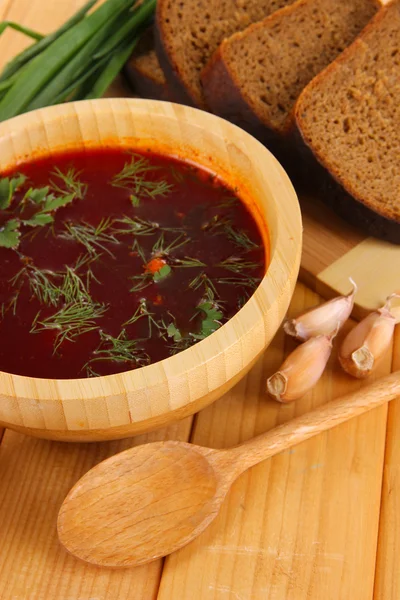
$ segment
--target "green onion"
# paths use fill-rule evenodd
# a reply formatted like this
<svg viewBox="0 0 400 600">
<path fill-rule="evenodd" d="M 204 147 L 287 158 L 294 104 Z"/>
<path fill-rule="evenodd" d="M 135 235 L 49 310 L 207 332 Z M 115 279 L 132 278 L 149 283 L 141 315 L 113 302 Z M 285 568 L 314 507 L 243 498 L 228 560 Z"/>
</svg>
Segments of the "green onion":
<svg viewBox="0 0 400 600">
<path fill-rule="evenodd" d="M 90 0 L 60 28 L 55 32 L 43 38 L 40 42 L 29 47 L 8 63 L 5 68 L 0 78 L 0 82 L 12 75 L 22 66 L 50 45 L 54 41 L 84 18 L 86 14 L 97 1 L 98 0 Z M 0 28 L 0 34 L 3 32 Z"/>
<path fill-rule="evenodd" d="M 149 0 L 140 5 L 138 9 L 133 11 L 132 16 L 126 21 L 122 27 L 111 36 L 103 47 L 93 58 L 97 60 L 103 60 L 108 58 L 106 66 L 93 76 L 83 88 L 80 93 L 75 99 L 92 99 L 101 97 L 119 73 L 131 55 L 138 41 L 139 36 L 143 29 L 143 24 L 147 25 L 150 21 L 155 10 L 157 0 Z M 136 37 L 132 38 L 132 33 L 134 29 L 137 33 Z"/>
<path fill-rule="evenodd" d="M 53 100 L 52 104 L 57 104 L 68 100 L 69 101 L 82 99 L 80 96 L 80 91 L 87 80 L 92 78 L 93 75 L 96 81 L 98 76 L 98 71 L 106 64 L 106 60 L 104 60 L 99 63 L 95 63 L 83 73 L 75 79 L 56 96 Z"/>
<path fill-rule="evenodd" d="M 149 0 L 142 4 L 132 12 L 131 16 L 126 21 L 119 31 L 115 32 L 113 36 L 109 38 L 107 42 L 99 53 L 93 58 L 99 58 L 111 52 L 121 45 L 121 40 L 131 40 L 131 34 L 132 30 L 148 19 L 151 18 L 156 6 L 156 0 Z"/>
<path fill-rule="evenodd" d="M 87 14 L 97 0 L 91 0 L 57 31 L 45 37 L 25 28 L 7 22 L 0 24 L 0 35 L 6 27 L 11 27 L 39 40 L 11 61 L 0 75 L 0 121 L 13 117 L 25 112 L 64 101 L 100 97 L 118 74 L 129 57 L 142 31 L 151 22 L 156 4 L 156 0 L 107 0 L 96 10 Z"/>
<path fill-rule="evenodd" d="M 25 111 L 33 110 L 39 108 L 52 104 L 52 98 L 59 97 L 63 90 L 66 88 L 73 77 L 81 75 L 85 70 L 87 65 L 91 63 L 93 54 L 104 42 L 111 33 L 116 27 L 121 14 L 111 15 L 106 24 L 100 29 L 90 38 L 86 42 L 75 55 L 71 57 L 59 71 L 49 81 L 45 83 L 43 88 L 29 104 L 25 107 Z M 0 117 L 1 115 L 1 103 L 0 105 Z"/>
<path fill-rule="evenodd" d="M 11 28 L 28 36 L 38 41 L 43 40 L 44 36 L 28 28 L 22 26 L 16 23 L 8 21 L 5 21 L 0 24 L 0 36 L 4 32 L 7 27 Z"/>
<path fill-rule="evenodd" d="M 93 99 L 101 97 L 117 76 L 131 55 L 137 43 L 136 38 L 134 41 L 124 45 L 120 49 L 115 50 L 112 57 L 105 66 L 104 70 L 95 73 L 93 77 L 88 82 L 89 85 L 82 87 L 83 96 L 75 98 L 78 99 Z"/>
</svg>

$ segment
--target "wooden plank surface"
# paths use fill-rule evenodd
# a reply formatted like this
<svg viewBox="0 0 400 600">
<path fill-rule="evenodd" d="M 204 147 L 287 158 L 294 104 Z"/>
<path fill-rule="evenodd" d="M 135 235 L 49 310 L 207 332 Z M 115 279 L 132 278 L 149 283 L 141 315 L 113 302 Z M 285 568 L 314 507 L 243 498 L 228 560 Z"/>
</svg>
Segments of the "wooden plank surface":
<svg viewBox="0 0 400 600">
<path fill-rule="evenodd" d="M 102 444 L 66 444 L 35 440 L 7 430 L 0 448 L 0 599 L 5 600 L 111 600 L 127 598 L 135 600 L 193 600 L 221 600 L 232 598 L 243 600 L 368 600 L 372 598 L 385 438 L 386 406 L 265 462 L 240 478 L 229 495 L 217 520 L 198 540 L 167 559 L 162 575 L 160 561 L 138 569 L 115 571 L 88 566 L 67 555 L 58 544 L 55 527 L 57 511 L 68 490 L 82 474 L 105 457 L 133 444 L 142 443 L 145 438 Z M 233 391 L 197 416 L 192 441 L 214 447 L 230 446 L 287 420 L 360 385 L 342 373 L 333 357 L 326 373 L 314 391 L 297 403 L 285 406 L 266 400 L 264 393 L 265 378 L 279 366 L 284 354 L 293 348 L 293 343 L 280 332 L 262 360 Z M 299 283 L 291 307 L 292 315 L 319 301 L 319 297 Z M 150 435 L 147 440 L 168 437 L 186 439 L 191 424 L 187 421 L 167 430 Z M 389 351 L 377 374 L 384 374 L 390 371 L 391 355 Z"/>
<path fill-rule="evenodd" d="M 379 534 L 379 541 L 377 557 L 376 579 L 374 600 L 398 600 L 400 596 L 400 571 L 399 566 L 400 544 L 400 524 L 399 520 L 400 506 L 400 399 L 390 404 L 388 414 L 387 439 L 384 466 L 384 471 L 382 491 L 382 501 Z M 393 371 L 400 369 L 400 326 L 396 332 L 393 356 Z"/>
<path fill-rule="evenodd" d="M 385 406 L 261 464 L 244 475 L 237 481 L 214 524 L 190 545 L 166 559 L 158 600 L 190 600 L 195 597 L 204 600 L 238 599 L 243 600 L 370 600 L 373 592 L 387 406 Z M 267 401 L 263 396 L 264 381 L 280 364 L 284 354 L 294 345 L 279 333 L 273 345 L 250 375 L 227 396 L 197 416 L 192 442 L 213 447 L 228 447 L 255 435 L 359 386 L 359 382 L 350 379 L 340 371 L 333 356 L 328 370 L 312 393 L 293 405 L 281 406 Z M 290 309 L 293 314 L 317 301 L 318 297 L 299 284 Z M 389 352 L 376 375 L 390 373 L 391 357 Z"/>
<path fill-rule="evenodd" d="M 160 560 L 136 569 L 119 570 L 103 569 L 88 565 L 67 554 L 58 542 L 56 527 L 57 515 L 61 504 L 70 489 L 83 474 L 100 461 L 133 445 L 166 439 L 188 440 L 192 417 L 166 429 L 147 435 L 124 441 L 91 444 L 68 444 L 38 440 L 10 431 L 6 432 L 0 448 L 0 596 L 2 600 L 152 600 L 157 597 L 162 564 Z"/>
<path fill-rule="evenodd" d="M 302 280 L 309 285 L 315 285 L 317 275 L 343 257 L 365 239 L 365 235 L 360 231 L 345 222 L 321 202 L 309 196 L 304 196 L 300 198 L 305 236 L 302 258 Z"/>
<path fill-rule="evenodd" d="M 370 600 L 373 595 L 375 561 L 385 436 L 386 411 L 384 407 L 260 465 L 243 476 L 235 485 L 214 525 L 195 542 L 167 560 L 162 573 L 160 561 L 136 570 L 114 571 L 92 568 L 65 554 L 58 545 L 54 528 L 57 510 L 66 493 L 80 475 L 105 457 L 144 439 L 93 445 L 67 445 L 35 440 L 7 431 L 0 447 L 0 600 L 111 600 L 127 598 L 135 600 L 183 600 L 197 598 L 204 600 Z M 216 447 L 228 446 L 250 437 L 359 385 L 342 374 L 333 360 L 314 393 L 294 405 L 282 407 L 267 401 L 263 394 L 264 378 L 278 366 L 284 353 L 292 348 L 292 343 L 279 334 L 276 341 L 250 375 L 229 394 L 197 417 L 193 441 Z M 307 282 L 327 295 L 345 284 L 337 278 L 338 262 L 357 275 L 370 247 L 363 234 L 342 223 L 321 204 L 303 199 L 305 234 L 302 275 Z M 400 577 L 397 565 L 400 534 L 397 516 L 400 509 L 399 435 L 400 425 L 400 406 L 397 402 L 390 407 L 375 588 L 375 600 L 397 600 L 400 596 Z M 0 18 L 8 18 L 45 32 L 54 28 L 82 4 L 84 0 L 0 0 Z M 0 59 L 2 63 L 28 43 L 22 35 L 7 31 L 0 39 Z M 397 251 L 392 262 L 383 265 L 385 274 L 379 288 L 381 296 L 385 294 L 384 286 L 400 289 L 399 269 L 393 274 L 389 268 L 398 264 Z M 316 301 L 317 297 L 299 284 L 290 310 L 296 312 Z M 146 438 L 168 437 L 186 440 L 191 423 L 187 421 Z M 377 302 L 376 291 L 378 287 L 367 270 L 362 280 L 375 295 L 362 300 L 366 305 Z M 400 368 L 400 335 L 398 331 L 394 367 Z M 379 368 L 382 375 L 390 370 L 389 354 Z M 112 94 L 125 93 L 117 85 Z"/>
</svg>

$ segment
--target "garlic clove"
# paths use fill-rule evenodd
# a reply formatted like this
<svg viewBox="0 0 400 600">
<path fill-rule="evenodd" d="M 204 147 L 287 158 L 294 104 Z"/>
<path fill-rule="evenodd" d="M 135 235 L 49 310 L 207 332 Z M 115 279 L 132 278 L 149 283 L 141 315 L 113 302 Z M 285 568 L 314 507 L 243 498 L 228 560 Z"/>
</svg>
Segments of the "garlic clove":
<svg viewBox="0 0 400 600">
<path fill-rule="evenodd" d="M 396 325 L 400 323 L 400 292 L 398 292 L 391 294 L 387 299 L 386 304 L 385 306 L 389 308 L 391 314 L 395 317 L 396 321 Z"/>
<path fill-rule="evenodd" d="M 339 360 L 342 367 L 348 374 L 360 379 L 365 378 L 370 375 L 376 364 L 382 357 L 390 345 L 393 337 L 395 325 L 397 320 L 390 310 L 391 295 L 383 308 L 371 313 L 353 328 L 348 334 L 342 343 L 339 353 Z"/>
<path fill-rule="evenodd" d="M 267 393 L 276 400 L 283 403 L 290 402 L 300 398 L 305 395 L 308 391 L 314 387 L 324 371 L 332 350 L 332 341 L 335 334 L 329 336 L 323 335 L 311 338 L 307 341 L 296 348 L 286 359 L 278 372 L 274 373 L 267 381 Z"/>
<path fill-rule="evenodd" d="M 350 281 L 353 286 L 353 290 L 346 296 L 342 296 L 335 298 L 312 309 L 294 319 L 290 319 L 284 323 L 284 330 L 287 334 L 292 336 L 301 341 L 305 341 L 317 335 L 329 335 L 334 331 L 341 328 L 350 315 L 354 305 L 354 299 L 358 288 L 354 281 L 350 277 Z"/>
</svg>

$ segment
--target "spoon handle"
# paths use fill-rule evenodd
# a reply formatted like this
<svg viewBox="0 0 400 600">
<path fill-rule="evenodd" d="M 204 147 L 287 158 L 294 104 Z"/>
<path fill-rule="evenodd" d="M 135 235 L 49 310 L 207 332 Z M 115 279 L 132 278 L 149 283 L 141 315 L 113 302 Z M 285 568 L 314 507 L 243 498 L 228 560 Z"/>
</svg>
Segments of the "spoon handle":
<svg viewBox="0 0 400 600">
<path fill-rule="evenodd" d="M 225 452 L 224 462 L 229 463 L 235 478 L 252 466 L 295 445 L 364 413 L 400 396 L 400 370 L 356 391 L 324 405 L 304 415 L 294 419 Z"/>
</svg>

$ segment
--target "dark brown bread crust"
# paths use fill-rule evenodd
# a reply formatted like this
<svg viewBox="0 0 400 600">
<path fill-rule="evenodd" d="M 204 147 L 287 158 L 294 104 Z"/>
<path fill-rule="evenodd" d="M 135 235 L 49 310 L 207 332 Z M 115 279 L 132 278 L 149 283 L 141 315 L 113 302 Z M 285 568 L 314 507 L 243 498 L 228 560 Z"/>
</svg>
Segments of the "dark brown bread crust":
<svg viewBox="0 0 400 600">
<path fill-rule="evenodd" d="M 400 223 L 379 214 L 369 209 L 360 201 L 350 195 L 340 182 L 317 161 L 313 153 L 305 142 L 299 130 L 294 127 L 289 134 L 291 146 L 296 150 L 298 160 L 285 162 L 285 167 L 295 186 L 298 193 L 304 192 L 308 194 L 313 194 L 317 193 L 319 198 L 346 221 L 364 231 L 370 235 L 395 244 L 400 244 Z"/>
<path fill-rule="evenodd" d="M 301 169 L 299 156 L 291 139 L 293 126 L 288 127 L 285 131 L 278 134 L 263 124 L 251 109 L 243 97 L 239 87 L 232 80 L 223 60 L 220 60 L 220 47 L 215 53 L 203 71 L 203 75 L 207 82 L 207 90 L 213 98 L 212 111 L 240 127 L 264 144 L 284 167 L 294 181 L 300 179 L 298 175 Z M 207 77 L 210 72 L 210 78 Z"/>
<path fill-rule="evenodd" d="M 167 87 L 166 82 L 162 82 L 154 77 L 152 73 L 144 68 L 139 66 L 133 58 L 125 65 L 123 73 L 134 91 L 140 96 L 144 98 L 148 98 L 158 100 L 171 100 Z"/>
<path fill-rule="evenodd" d="M 142 97 L 160 100 L 169 100 L 167 84 L 164 74 L 159 64 L 155 53 L 153 27 L 151 26 L 144 31 L 130 58 L 124 68 L 124 74 L 129 83 L 137 94 Z"/>
<path fill-rule="evenodd" d="M 281 145 L 281 140 L 276 136 L 272 130 L 266 127 L 262 123 L 251 109 L 241 94 L 240 88 L 232 78 L 230 73 L 222 57 L 224 41 L 215 53 L 203 71 L 202 78 L 204 85 L 203 89 L 205 93 L 207 103 L 212 111 L 239 126 L 258 139 L 272 150 L 277 150 Z"/>
<path fill-rule="evenodd" d="M 123 72 L 128 82 L 135 92 L 141 97 L 167 101 L 178 102 L 178 100 L 173 94 L 162 70 L 155 52 L 154 26 L 150 26 L 142 35 L 131 57 L 125 66 Z"/>
<path fill-rule="evenodd" d="M 158 0 L 156 12 L 156 48 L 160 63 L 166 75 L 182 102 L 204 109 L 207 108 L 202 89 L 200 77 L 201 71 L 223 39 L 272 13 L 296 0 Z"/>
<path fill-rule="evenodd" d="M 162 29 L 159 25 L 160 18 L 157 11 L 156 13 L 156 24 L 154 30 L 155 49 L 161 67 L 165 75 L 169 91 L 176 100 L 174 101 L 190 106 L 197 107 L 197 103 L 195 99 L 188 94 L 178 75 L 179 67 L 168 58 L 168 45 Z"/>
<path fill-rule="evenodd" d="M 317 9 L 323 15 L 326 8 L 322 2 L 305 0 L 301 0 L 281 9 L 259 22 L 251 25 L 245 30 L 231 36 L 223 41 L 204 69 L 201 76 L 206 103 L 213 112 L 239 125 L 268 146 L 272 144 L 273 149 L 281 145 L 280 138 L 287 135 L 293 124 L 293 116 L 287 116 L 287 108 L 280 107 L 280 114 L 286 115 L 278 120 L 273 115 L 282 100 L 279 93 L 266 92 L 265 102 L 272 102 L 265 120 L 260 114 L 259 90 L 250 92 L 247 76 L 244 65 L 232 64 L 232 56 L 237 54 L 232 50 L 243 50 L 242 54 L 247 56 L 247 52 L 253 56 L 252 68 L 256 62 L 255 56 L 261 56 L 252 51 L 252 44 L 258 42 L 259 36 L 265 35 L 267 39 L 278 40 L 281 31 L 288 22 L 292 25 L 290 33 L 293 37 L 293 24 L 296 20 L 302 24 L 307 16 L 307 23 Z M 358 32 L 362 28 L 378 9 L 378 3 L 374 0 L 349 3 L 349 9 L 364 9 L 364 15 L 357 14 L 358 22 L 353 17 L 345 19 L 346 13 L 343 13 L 343 36 L 346 40 L 338 40 L 335 45 L 342 46 L 355 38 L 358 24 Z M 322 70 L 340 51 L 336 48 L 330 47 L 332 40 L 319 40 L 321 36 L 321 23 L 315 33 L 314 45 L 320 45 L 320 54 L 318 68 Z M 303 86 L 310 80 L 315 66 L 308 62 L 302 65 L 302 75 L 296 74 L 296 85 L 303 81 Z M 288 35 L 284 51 L 279 56 L 279 60 L 287 58 L 291 48 L 291 39 Z M 301 46 L 294 39 L 294 61 L 304 55 Z M 265 87 L 270 83 L 267 68 L 263 71 L 262 67 L 257 65 L 258 71 L 265 81 Z M 334 24 L 324 25 L 325 29 L 334 31 Z M 284 86 L 285 92 L 296 93 L 291 87 Z M 314 37 L 310 31 L 310 39 Z M 269 63 L 270 69 L 274 65 Z"/>
<path fill-rule="evenodd" d="M 381 9 L 363 31 L 361 36 L 307 86 L 296 103 L 294 114 L 295 118 L 295 128 L 291 135 L 302 157 L 303 183 L 307 172 L 318 180 L 322 192 L 325 196 L 325 201 L 339 214 L 348 221 L 362 228 L 372 235 L 396 244 L 400 244 L 400 222 L 383 210 L 375 210 L 368 206 L 363 198 L 346 182 L 344 175 L 329 167 L 325 159 L 304 134 L 303 129 L 302 98 L 307 94 L 328 74 L 355 52 L 362 47 L 362 37 L 372 31 L 385 15 L 388 10 L 400 10 L 400 0 L 395 0 Z"/>
</svg>

